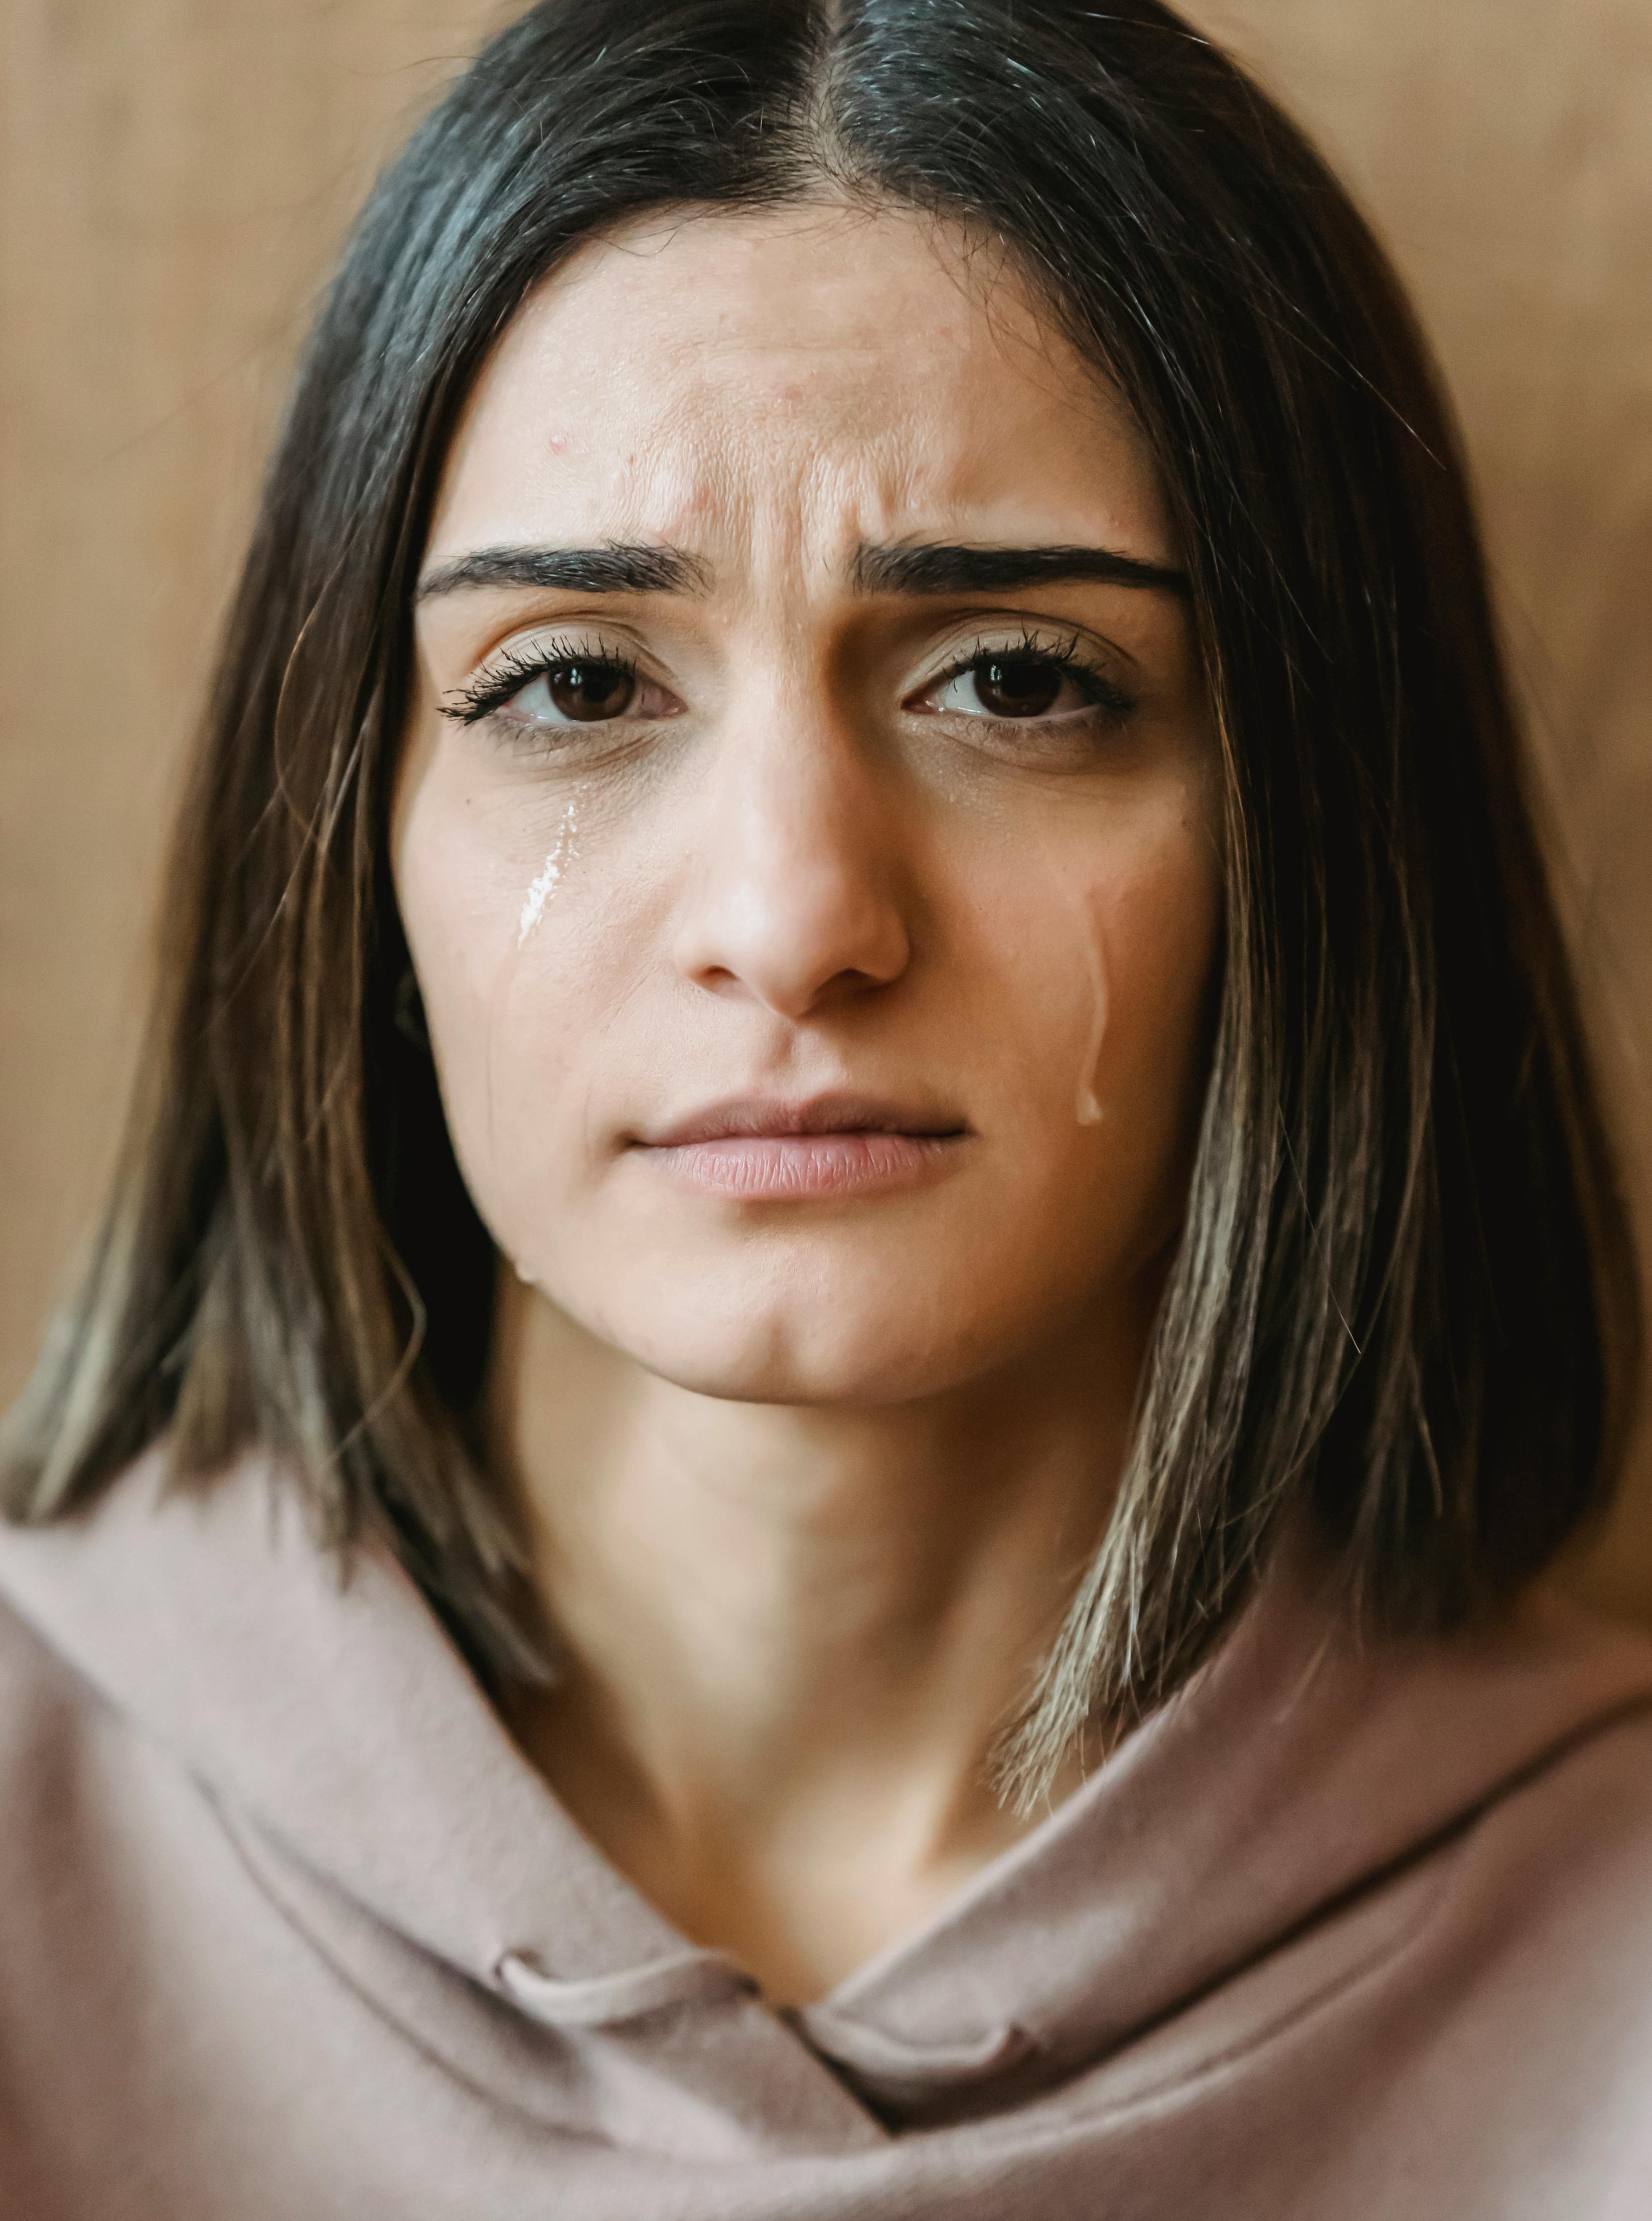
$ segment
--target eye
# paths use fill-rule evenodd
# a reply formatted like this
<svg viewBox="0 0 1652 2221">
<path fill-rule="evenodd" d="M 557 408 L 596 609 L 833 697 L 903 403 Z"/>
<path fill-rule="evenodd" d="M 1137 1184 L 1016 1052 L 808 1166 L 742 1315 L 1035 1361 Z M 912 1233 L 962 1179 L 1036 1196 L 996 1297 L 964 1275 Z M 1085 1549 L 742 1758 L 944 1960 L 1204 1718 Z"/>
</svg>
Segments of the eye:
<svg viewBox="0 0 1652 2221">
<path fill-rule="evenodd" d="M 922 696 L 919 706 L 931 711 L 968 716 L 998 723 L 1027 723 L 1075 717 L 1099 710 L 1121 719 L 1136 706 L 1133 698 L 1101 673 L 1077 660 L 1072 646 L 1054 647 L 1029 642 L 1014 647 L 981 648 L 942 674 Z"/>
<path fill-rule="evenodd" d="M 487 722 L 523 733 L 672 716 L 682 706 L 659 684 L 645 676 L 629 657 L 606 648 L 561 640 L 541 640 L 505 647 L 441 705 L 441 714 L 467 726 Z"/>
<path fill-rule="evenodd" d="M 529 722 L 594 723 L 620 718 L 630 712 L 641 690 L 634 667 L 610 660 L 571 660 L 547 665 L 538 676 L 509 698 L 508 707 L 511 713 Z"/>
<path fill-rule="evenodd" d="M 1003 718 L 1037 717 L 1049 715 L 1059 708 L 1084 707 L 1084 698 L 1068 674 L 1048 657 L 1025 654 L 980 658 L 948 681 L 936 698 L 936 708 Z"/>
</svg>

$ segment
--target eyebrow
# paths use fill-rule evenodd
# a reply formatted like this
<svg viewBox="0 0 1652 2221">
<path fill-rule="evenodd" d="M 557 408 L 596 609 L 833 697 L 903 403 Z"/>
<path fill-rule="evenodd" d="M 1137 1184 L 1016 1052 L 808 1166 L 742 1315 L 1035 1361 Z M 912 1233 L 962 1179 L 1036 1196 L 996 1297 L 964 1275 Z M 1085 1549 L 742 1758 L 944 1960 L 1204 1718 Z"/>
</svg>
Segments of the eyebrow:
<svg viewBox="0 0 1652 2221">
<path fill-rule="evenodd" d="M 597 547 L 502 547 L 476 551 L 460 557 L 429 573 L 419 583 L 418 602 L 468 588 L 526 587 L 585 593 L 668 593 L 703 590 L 710 583 L 706 567 L 698 559 L 681 550 L 639 544 L 610 543 Z"/>
<path fill-rule="evenodd" d="M 1190 583 L 1184 572 L 1103 547 L 1079 545 L 1011 547 L 909 542 L 859 549 L 854 564 L 854 580 L 860 591 L 923 594 L 994 591 L 1067 580 L 1085 580 L 1188 594 Z"/>
<path fill-rule="evenodd" d="M 858 591 L 925 595 L 986 592 L 1071 580 L 1086 580 L 1186 595 L 1190 585 L 1185 572 L 1103 547 L 1080 545 L 977 546 L 915 541 L 859 547 L 851 565 L 850 577 Z M 700 558 L 679 548 L 615 542 L 594 547 L 503 547 L 472 551 L 436 569 L 419 583 L 418 602 L 471 588 L 521 587 L 592 594 L 704 592 L 710 584 L 710 572 Z"/>
</svg>

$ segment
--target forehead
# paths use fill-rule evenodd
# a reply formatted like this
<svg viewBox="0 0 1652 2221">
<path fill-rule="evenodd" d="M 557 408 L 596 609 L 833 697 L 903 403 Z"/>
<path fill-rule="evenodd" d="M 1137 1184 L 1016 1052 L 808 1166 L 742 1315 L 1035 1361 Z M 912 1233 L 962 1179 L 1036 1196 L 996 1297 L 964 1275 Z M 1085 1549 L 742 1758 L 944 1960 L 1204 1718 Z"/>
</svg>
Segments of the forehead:
<svg viewBox="0 0 1652 2221">
<path fill-rule="evenodd" d="M 659 539 L 716 554 L 719 543 L 767 530 L 827 544 L 945 529 L 968 539 L 1104 540 L 1148 557 L 1170 556 L 1157 475 L 1144 444 L 1112 391 L 1051 323 L 999 249 L 918 215 L 802 206 L 757 213 L 673 211 L 587 243 L 524 303 L 479 377 L 450 450 L 428 554 L 435 560 L 487 541 Z"/>
</svg>

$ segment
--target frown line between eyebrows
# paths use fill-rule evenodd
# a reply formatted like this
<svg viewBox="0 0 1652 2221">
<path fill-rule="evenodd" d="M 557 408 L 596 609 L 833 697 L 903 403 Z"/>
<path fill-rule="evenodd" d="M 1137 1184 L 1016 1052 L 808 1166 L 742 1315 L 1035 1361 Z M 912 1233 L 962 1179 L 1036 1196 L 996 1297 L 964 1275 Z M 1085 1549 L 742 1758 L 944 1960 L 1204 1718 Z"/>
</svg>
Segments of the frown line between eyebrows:
<svg viewBox="0 0 1652 2221">
<path fill-rule="evenodd" d="M 1081 546 L 974 546 L 914 541 L 859 547 L 849 567 L 852 583 L 859 592 L 926 595 L 987 592 L 1078 579 L 1171 592 L 1186 597 L 1190 584 L 1182 571 L 1102 547 Z M 434 570 L 420 583 L 416 597 L 420 603 L 466 588 L 520 587 L 592 594 L 704 592 L 712 582 L 704 560 L 681 548 L 614 542 L 594 547 L 503 547 L 472 551 Z"/>
</svg>

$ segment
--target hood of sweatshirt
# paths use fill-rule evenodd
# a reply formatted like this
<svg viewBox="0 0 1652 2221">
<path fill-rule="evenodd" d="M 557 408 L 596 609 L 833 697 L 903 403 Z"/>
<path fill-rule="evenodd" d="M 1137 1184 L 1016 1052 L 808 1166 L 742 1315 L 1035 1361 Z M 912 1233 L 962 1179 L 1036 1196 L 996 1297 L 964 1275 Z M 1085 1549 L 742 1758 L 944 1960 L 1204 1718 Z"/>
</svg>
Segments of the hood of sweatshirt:
<svg viewBox="0 0 1652 2221">
<path fill-rule="evenodd" d="M 1603 1724 L 1652 1704 L 1652 1648 L 1542 1604 L 1483 1636 L 1359 1648 L 1288 1574 L 1273 1575 L 1211 1667 L 1112 1753 L 1079 1790 L 929 1922 L 807 2009 L 776 2015 L 732 1959 L 692 1945 L 640 1895 L 580 1831 L 519 1752 L 415 1587 L 385 1550 L 365 1548 L 347 1580 L 313 1542 L 291 1491 L 256 1460 L 206 1489 L 170 1488 L 162 1457 L 152 1454 L 91 1511 L 47 1529 L 0 1530 L 0 1594 L 117 1711 L 174 1755 L 219 1805 L 377 1925 L 543 2027 L 682 2045 L 683 2015 L 698 2030 L 695 2099 L 751 2127 L 754 2089 L 768 2093 L 769 2133 L 798 2148 L 849 2149 L 901 2127 L 993 2113 L 1109 2055 L 1427 1855 Z"/>
</svg>

